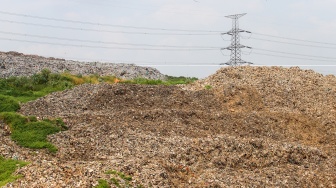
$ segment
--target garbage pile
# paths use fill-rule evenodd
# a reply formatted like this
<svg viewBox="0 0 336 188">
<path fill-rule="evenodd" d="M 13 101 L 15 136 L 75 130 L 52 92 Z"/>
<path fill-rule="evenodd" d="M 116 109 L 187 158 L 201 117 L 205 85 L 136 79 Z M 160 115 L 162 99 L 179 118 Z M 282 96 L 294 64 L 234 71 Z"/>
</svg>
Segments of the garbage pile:
<svg viewBox="0 0 336 188">
<path fill-rule="evenodd" d="M 104 75 L 110 75 L 115 76 L 119 78 L 126 79 L 143 78 L 152 79 L 159 80 L 157 79 L 163 80 L 166 78 L 165 75 L 161 74 L 157 69 L 149 67 L 145 67 L 137 66 L 133 64 L 111 63 L 89 62 L 83 62 L 61 59 L 51 57 L 47 58 L 35 55 L 26 55 L 21 53 L 15 52 L 0 52 L 0 78 L 5 78 L 13 76 L 30 76 L 40 72 L 44 69 L 49 69 L 53 73 L 59 73 L 68 72 L 72 74 L 79 75 L 89 75 L 93 74 Z"/>
<path fill-rule="evenodd" d="M 60 149 L 54 156 L 42 150 L 37 154 L 32 150 L 10 146 L 15 145 L 8 138 L 8 134 L 3 134 L 3 149 L 10 158 L 15 152 L 16 158 L 32 162 L 16 172 L 24 177 L 6 187 L 91 187 L 98 184 L 98 179 L 108 179 L 107 170 L 116 170 L 131 176 L 133 185 L 140 184 L 146 187 L 318 187 L 336 187 L 336 95 L 336 76 L 323 76 L 317 73 L 296 68 L 287 69 L 276 67 L 246 67 L 221 68 L 216 74 L 190 85 L 182 86 L 159 86 L 118 84 L 80 85 L 71 90 L 54 93 L 23 105 L 19 113 L 26 115 L 35 115 L 40 119 L 51 117 L 61 117 L 70 129 L 50 136 L 49 140 Z"/>
<path fill-rule="evenodd" d="M 216 89 L 218 94 L 227 105 L 238 108 L 245 110 L 251 110 L 251 108 L 260 108 L 260 104 L 270 111 L 279 112 L 288 112 L 298 114 L 309 117 L 320 123 L 326 127 L 335 127 L 336 121 L 336 79 L 335 75 L 330 75 L 324 76 L 311 70 L 302 70 L 297 67 L 288 68 L 276 67 L 260 67 L 243 66 L 239 67 L 235 67 L 223 68 L 219 70 L 214 74 L 203 80 L 201 80 L 192 85 L 186 86 L 190 89 L 195 90 L 203 89 L 207 84 Z"/>
</svg>

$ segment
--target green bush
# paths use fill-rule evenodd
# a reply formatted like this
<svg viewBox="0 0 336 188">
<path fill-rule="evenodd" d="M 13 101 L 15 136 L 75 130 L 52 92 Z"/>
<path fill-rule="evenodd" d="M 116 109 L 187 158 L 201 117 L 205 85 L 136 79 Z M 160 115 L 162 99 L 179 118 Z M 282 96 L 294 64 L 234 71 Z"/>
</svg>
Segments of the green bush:
<svg viewBox="0 0 336 188">
<path fill-rule="evenodd" d="M 28 163 L 21 161 L 9 159 L 6 159 L 1 156 L 0 157 L 0 187 L 1 187 L 5 185 L 10 182 L 14 181 L 21 176 L 14 176 L 13 174 L 18 167 L 22 167 L 28 164 Z"/>
</svg>

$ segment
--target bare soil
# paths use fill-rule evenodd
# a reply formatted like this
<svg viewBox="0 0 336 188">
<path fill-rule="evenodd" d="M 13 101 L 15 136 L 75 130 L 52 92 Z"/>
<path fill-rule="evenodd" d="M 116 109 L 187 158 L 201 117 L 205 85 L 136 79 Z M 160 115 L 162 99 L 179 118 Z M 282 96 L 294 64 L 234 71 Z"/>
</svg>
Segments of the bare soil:
<svg viewBox="0 0 336 188">
<path fill-rule="evenodd" d="M 141 184 L 145 187 L 336 187 L 336 76 L 324 76 L 312 71 L 306 71 L 295 68 L 288 69 L 276 67 L 246 67 L 223 68 L 208 78 L 186 86 L 163 86 L 108 84 L 93 85 L 85 84 L 70 90 L 55 93 L 23 105 L 20 112 L 25 115 L 35 115 L 39 118 L 54 117 L 62 117 L 70 130 L 50 136 L 49 140 L 60 149 L 54 156 L 44 151 L 35 151 L 18 147 L 9 139 L 8 130 L 2 125 L 0 140 L 3 144 L 1 154 L 7 157 L 14 157 L 32 162 L 18 171 L 24 177 L 6 187 L 91 187 L 97 184 L 99 178 L 108 179 L 107 170 L 117 170 L 133 176 L 133 184 Z M 212 89 L 204 89 L 209 84 Z"/>
</svg>

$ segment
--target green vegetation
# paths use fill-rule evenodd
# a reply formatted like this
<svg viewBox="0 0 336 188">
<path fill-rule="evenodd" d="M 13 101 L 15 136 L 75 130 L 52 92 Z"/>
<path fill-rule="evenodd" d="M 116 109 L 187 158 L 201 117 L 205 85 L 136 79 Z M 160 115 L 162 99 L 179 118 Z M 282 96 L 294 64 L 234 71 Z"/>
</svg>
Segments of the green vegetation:
<svg viewBox="0 0 336 188">
<path fill-rule="evenodd" d="M 100 76 L 96 74 L 86 76 L 78 75 L 73 75 L 69 73 L 64 73 L 60 75 L 70 80 L 72 84 L 77 85 L 83 84 L 86 83 L 96 84 L 104 82 L 105 83 L 115 83 L 119 80 L 116 77 L 112 76 Z"/>
<path fill-rule="evenodd" d="M 0 95 L 0 112 L 6 112 L 17 111 L 20 107 L 20 106 L 17 100 L 16 100 L 12 97 L 8 96 Z"/>
<path fill-rule="evenodd" d="M 5 79 L 0 77 L 0 112 L 4 112 L 15 111 L 19 109 L 19 103 L 34 100 L 56 91 L 60 91 L 71 88 L 77 85 L 88 83 L 96 84 L 104 82 L 105 83 L 118 83 L 116 82 L 125 83 L 138 84 L 161 85 L 165 85 L 188 84 L 193 82 L 197 80 L 197 78 L 167 76 L 167 80 L 152 80 L 143 78 L 139 78 L 131 80 L 122 81 L 113 76 L 100 76 L 96 74 L 92 75 L 85 76 L 79 75 L 73 75 L 69 73 L 55 74 L 46 69 L 45 69 L 40 73 L 35 74 L 29 77 L 12 77 Z"/>
<path fill-rule="evenodd" d="M 198 78 L 194 77 L 182 77 L 184 76 L 177 77 L 171 76 L 167 76 L 167 82 L 173 84 L 171 85 L 182 84 L 189 84 L 194 82 L 198 80 Z"/>
<path fill-rule="evenodd" d="M 106 180 L 100 179 L 98 181 L 99 184 L 96 186 L 94 187 L 97 188 L 110 188 L 111 187 Z"/>
<path fill-rule="evenodd" d="M 136 84 L 151 85 L 163 85 L 164 83 L 164 81 L 160 80 L 153 80 L 142 78 L 135 78 L 137 79 L 129 80 L 123 80 L 119 83 L 132 84 Z"/>
<path fill-rule="evenodd" d="M 16 141 L 18 145 L 29 148 L 36 149 L 41 149 L 46 148 L 53 153 L 57 152 L 57 148 L 54 145 L 47 141 L 47 135 L 54 134 L 61 131 L 67 129 L 64 123 L 61 119 L 47 120 L 37 121 L 36 117 L 32 116 L 28 117 L 25 117 L 13 112 L 4 112 L 0 114 L 0 119 L 10 126 L 12 134 L 11 135 L 12 140 Z"/>
<path fill-rule="evenodd" d="M 197 78 L 193 77 L 192 78 L 188 77 L 179 77 L 167 76 L 167 79 L 165 80 L 154 80 L 142 78 L 138 78 L 131 80 L 125 80 L 120 82 L 123 83 L 138 84 L 151 85 L 170 85 L 185 84 L 189 84 L 197 80 Z"/>
<path fill-rule="evenodd" d="M 109 181 L 101 179 L 98 180 L 98 184 L 99 183 L 96 187 L 97 188 L 109 188 L 111 183 L 114 187 L 123 188 L 134 187 L 141 188 L 144 186 L 140 185 L 133 185 L 131 181 L 132 181 L 132 177 L 124 174 L 124 173 L 113 170 L 109 170 L 104 173 L 107 174 L 111 175 Z"/>
<path fill-rule="evenodd" d="M 124 173 L 113 170 L 108 170 L 110 171 L 105 172 L 105 174 L 111 174 L 119 176 L 120 178 L 126 181 L 131 181 L 132 179 L 132 177 L 130 176 L 125 175 Z"/>
<path fill-rule="evenodd" d="M 99 82 L 115 83 L 116 79 L 114 76 L 106 76 L 92 75 L 88 76 L 76 75 L 72 75 L 68 73 L 56 74 L 52 73 L 48 70 L 44 69 L 41 73 L 35 74 L 29 77 L 11 77 L 6 79 L 2 78 L 0 80 L 0 112 L 7 111 L 14 111 L 18 109 L 18 102 L 25 102 L 39 98 L 44 96 L 52 92 L 59 91 L 72 88 L 76 85 L 87 83 L 101 83 Z"/>
<path fill-rule="evenodd" d="M 210 85 L 205 85 L 205 89 L 210 90 L 208 89 L 212 89 L 212 86 Z"/>
<path fill-rule="evenodd" d="M 28 163 L 21 161 L 9 159 L 4 159 L 4 158 L 0 156 L 0 187 L 4 186 L 5 185 L 10 182 L 14 181 L 20 177 L 21 176 L 14 176 L 12 175 L 18 167 L 22 167 L 28 164 Z"/>
</svg>

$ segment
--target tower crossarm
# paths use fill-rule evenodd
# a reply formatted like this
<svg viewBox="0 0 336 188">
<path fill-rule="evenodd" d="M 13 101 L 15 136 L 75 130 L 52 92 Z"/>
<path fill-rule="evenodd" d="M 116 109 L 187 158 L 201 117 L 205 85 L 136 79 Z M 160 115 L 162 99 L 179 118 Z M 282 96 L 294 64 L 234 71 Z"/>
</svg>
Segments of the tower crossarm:
<svg viewBox="0 0 336 188">
<path fill-rule="evenodd" d="M 253 48 L 248 46 L 242 45 L 238 45 L 240 46 L 230 46 L 223 48 L 220 49 L 223 50 L 235 50 L 237 48 L 246 48 L 251 49 Z"/>
<path fill-rule="evenodd" d="M 252 33 L 249 31 L 238 29 L 237 31 L 233 30 L 231 30 L 227 32 L 221 33 L 221 35 L 227 35 L 225 34 L 229 35 L 232 35 L 238 32 L 242 33 L 243 32 L 248 33 Z"/>
</svg>

